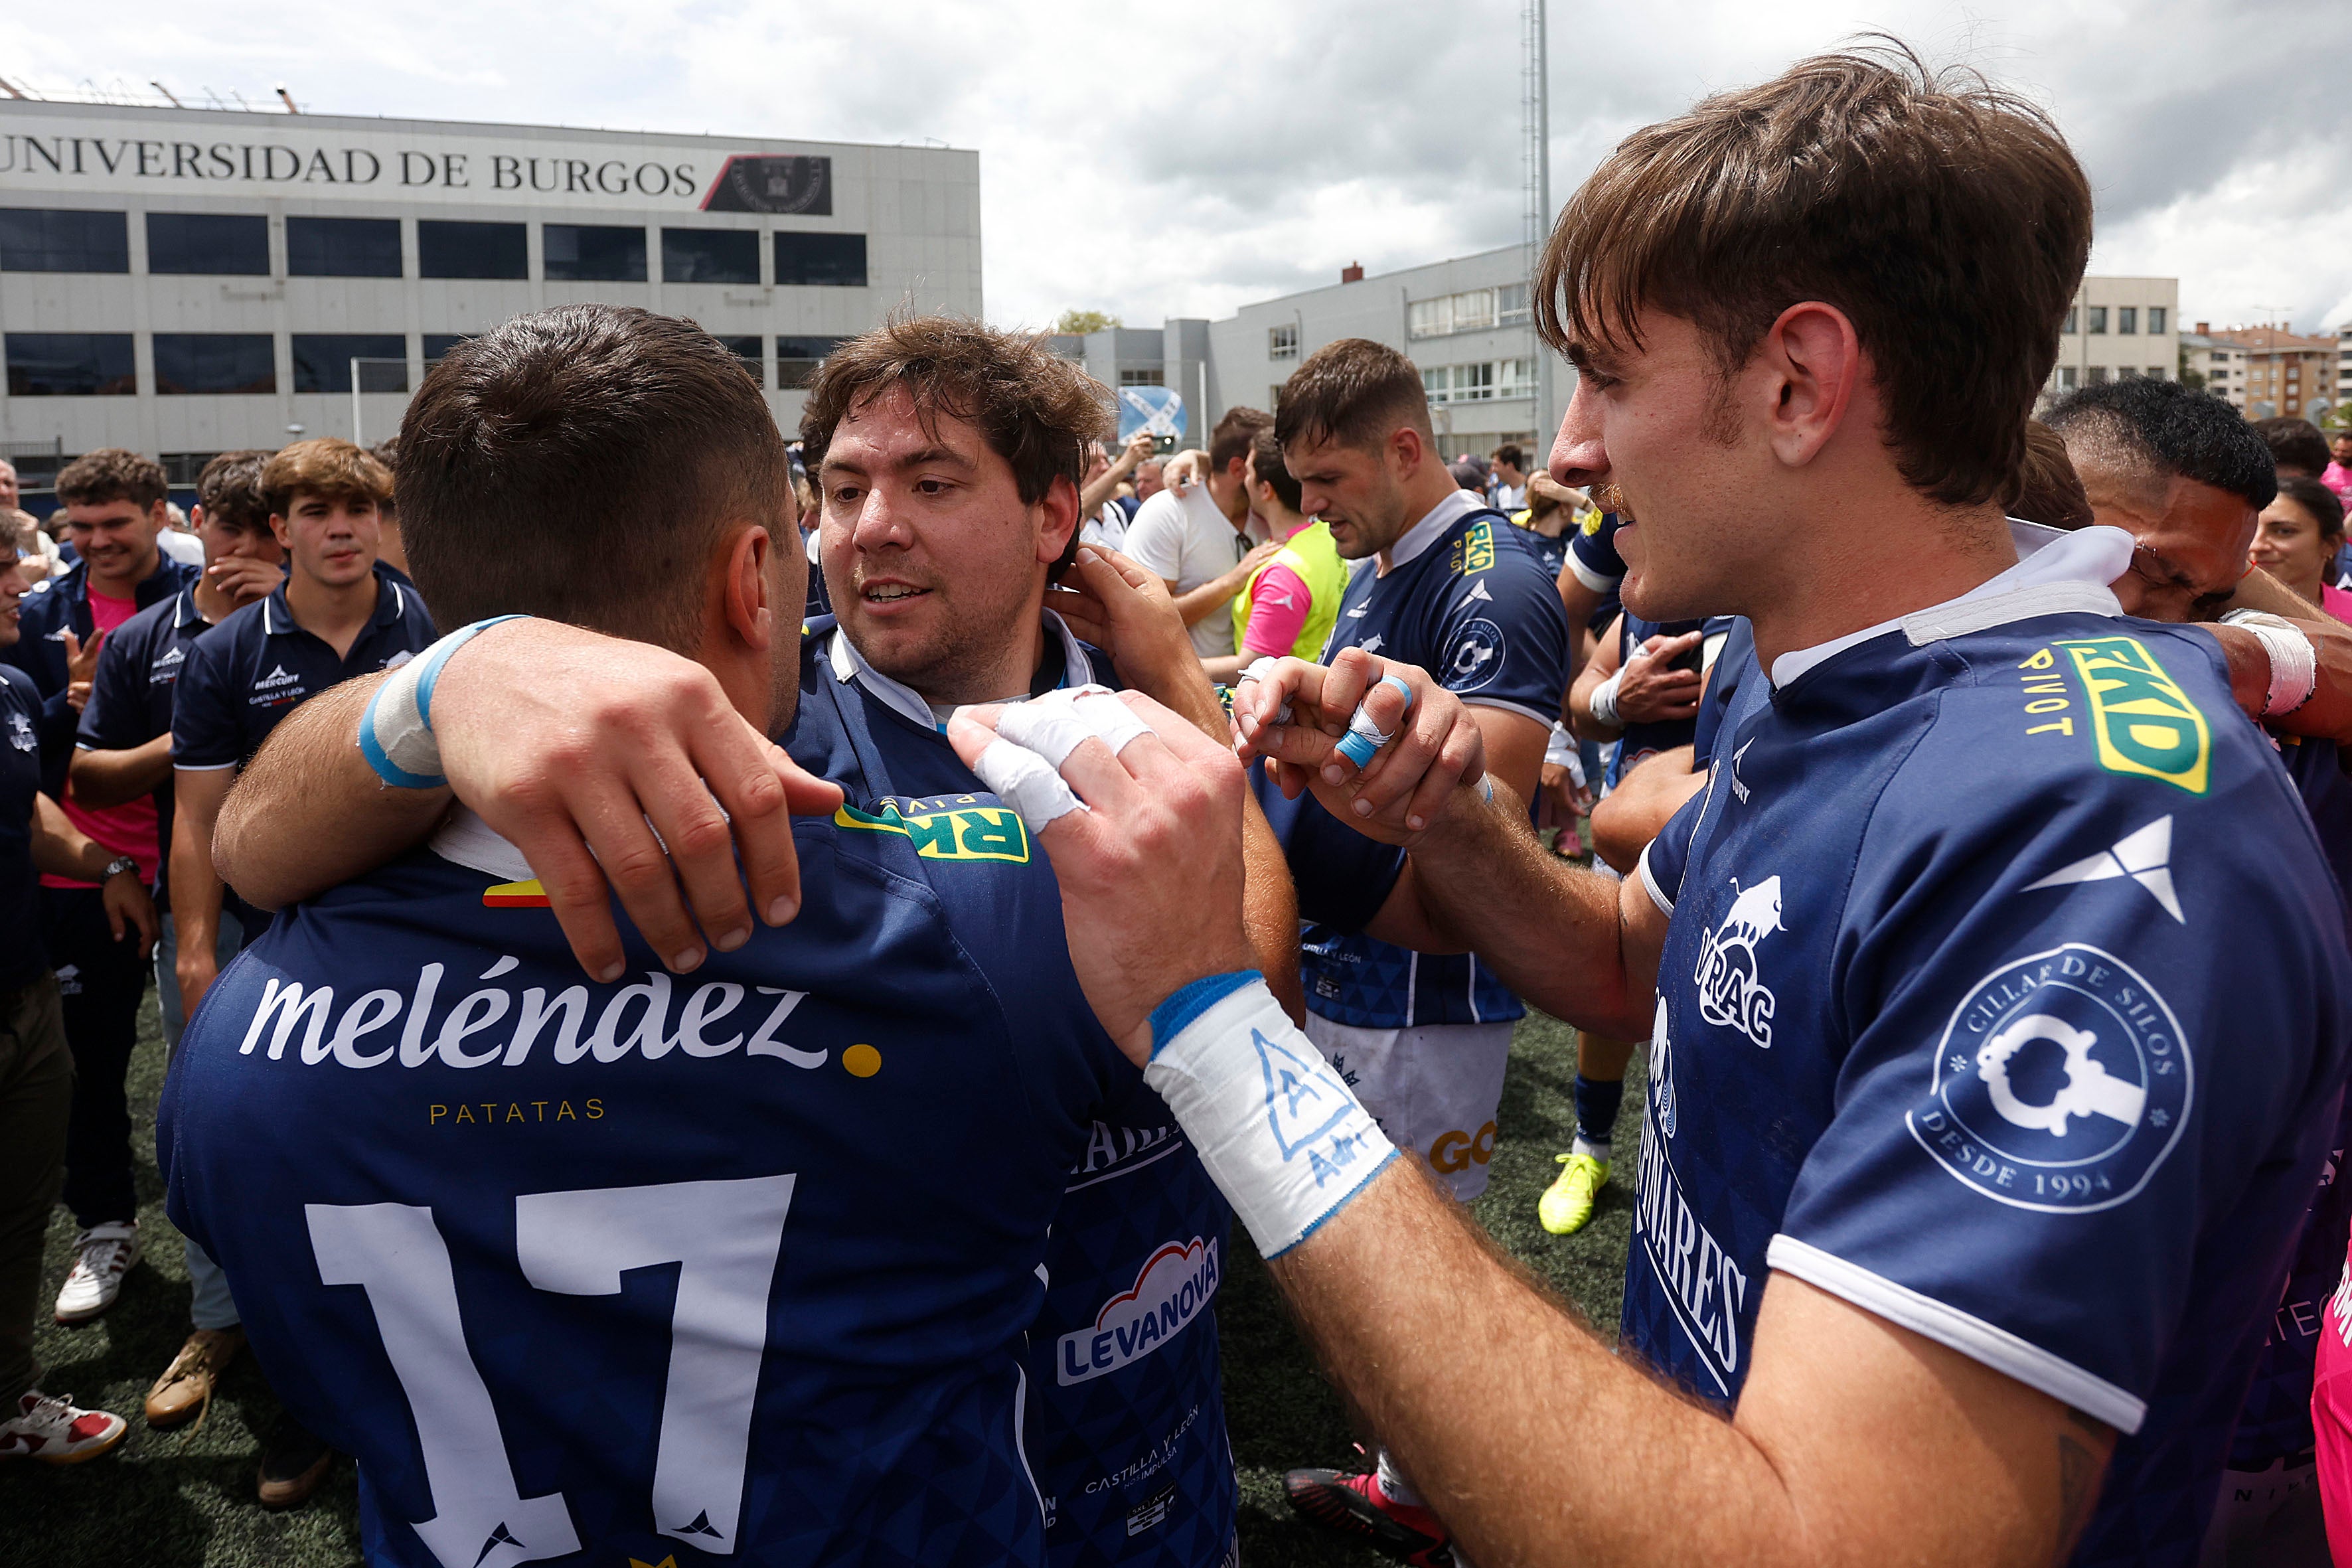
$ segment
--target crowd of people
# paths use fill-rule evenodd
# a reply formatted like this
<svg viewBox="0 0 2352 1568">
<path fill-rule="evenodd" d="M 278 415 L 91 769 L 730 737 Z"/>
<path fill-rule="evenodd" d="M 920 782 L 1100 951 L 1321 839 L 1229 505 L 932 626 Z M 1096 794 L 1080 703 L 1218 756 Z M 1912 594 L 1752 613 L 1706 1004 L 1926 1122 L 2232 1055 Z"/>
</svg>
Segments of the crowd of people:
<svg viewBox="0 0 2352 1568">
<path fill-rule="evenodd" d="M 141 1258 L 124 1077 L 151 978 L 172 1053 L 156 1145 L 192 1287 L 190 1334 L 141 1413 L 158 1428 L 194 1420 L 247 1345 L 287 1411 L 256 1479 L 262 1503 L 291 1507 L 352 1456 L 369 1562 L 450 1567 L 551 1560 L 1229 1565 L 1240 1556 L 1213 1307 L 1238 1215 L 1360 1426 L 1364 1468 L 1291 1471 L 1291 1507 L 1404 1562 L 2320 1563 L 2352 1544 L 2352 1212 L 2338 1183 L 2352 1058 L 2352 634 L 2344 574 L 2352 441 L 2138 377 L 2040 401 L 2092 233 L 2088 184 L 2041 110 L 1895 54 L 1826 57 L 1628 138 L 1563 211 L 1534 281 L 1540 331 L 1580 374 L 1551 452 L 1443 453 L 1412 361 L 1360 338 L 1309 353 L 1269 412 L 1228 408 L 1194 451 L 1112 439 L 1106 391 L 1034 339 L 947 317 L 900 316 L 826 359 L 790 444 L 730 353 L 688 321 L 591 304 L 521 315 L 437 361 L 384 448 L 320 439 L 213 459 L 181 528 L 152 458 L 93 451 L 59 473 L 60 541 L 12 510 L 0 549 L 0 1456 L 72 1464 L 111 1450 L 128 1422 L 38 1386 L 41 1237 L 61 1197 L 79 1229 L 56 1320 L 104 1314 Z M 1600 1335 L 1499 1259 L 1464 1210 L 1486 1187 L 1513 1025 L 1532 1003 L 1577 1027 L 1576 1134 L 1538 1217 L 1573 1234 L 1614 1179 L 1629 1060 L 1649 1053 L 1622 1324 Z"/>
</svg>

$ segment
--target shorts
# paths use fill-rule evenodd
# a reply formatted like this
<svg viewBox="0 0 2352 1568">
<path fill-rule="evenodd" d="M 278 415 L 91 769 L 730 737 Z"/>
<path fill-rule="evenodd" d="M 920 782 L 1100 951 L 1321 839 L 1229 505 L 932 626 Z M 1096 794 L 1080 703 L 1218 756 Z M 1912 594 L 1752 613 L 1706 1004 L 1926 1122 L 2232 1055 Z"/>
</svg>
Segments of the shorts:
<svg viewBox="0 0 2352 1568">
<path fill-rule="evenodd" d="M 1413 1152 L 1461 1203 L 1474 1200 L 1486 1190 L 1496 1131 L 1496 1117 L 1514 1023 L 1426 1026 L 1401 1028 L 1363 1028 L 1335 1023 L 1309 1011 L 1307 1035 L 1342 1076 L 1397 1148 Z"/>
</svg>

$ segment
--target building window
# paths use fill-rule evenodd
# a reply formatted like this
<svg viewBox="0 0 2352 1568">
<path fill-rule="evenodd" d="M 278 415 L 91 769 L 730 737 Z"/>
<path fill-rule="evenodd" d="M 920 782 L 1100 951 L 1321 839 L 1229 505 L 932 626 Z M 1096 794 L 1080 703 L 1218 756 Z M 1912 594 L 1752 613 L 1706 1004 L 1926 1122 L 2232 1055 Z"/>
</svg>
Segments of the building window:
<svg viewBox="0 0 2352 1568">
<path fill-rule="evenodd" d="M 2110 379 L 2110 369 L 2105 366 L 2089 366 L 2085 372 L 2085 378 L 2089 385 L 2105 384 Z"/>
<path fill-rule="evenodd" d="M 2134 307 L 2117 307 L 2116 311 L 2116 331 L 2118 334 L 2136 334 L 2137 330 L 2137 309 Z"/>
<path fill-rule="evenodd" d="M 395 219 L 289 216 L 287 220 L 288 274 L 298 277 L 362 277 L 399 278 L 403 276 L 400 223 Z"/>
<path fill-rule="evenodd" d="M 1408 303 L 1408 335 L 1415 339 L 1496 326 L 1496 290 L 1485 288 Z"/>
<path fill-rule="evenodd" d="M 868 279 L 866 237 L 863 234 L 779 232 L 773 236 L 775 282 L 780 286 L 866 287 Z"/>
<path fill-rule="evenodd" d="M 15 396 L 92 395 L 134 395 L 137 391 L 131 333 L 5 333 L 5 348 L 8 395 Z"/>
<path fill-rule="evenodd" d="M 156 392 L 164 395 L 233 394 L 274 394 L 277 390 L 273 338 L 267 333 L 157 333 L 152 336 Z"/>
<path fill-rule="evenodd" d="M 1446 367 L 1428 367 L 1422 370 L 1422 378 L 1427 400 L 1433 404 L 1442 404 L 1450 400 L 1450 375 Z"/>
<path fill-rule="evenodd" d="M 440 334 L 425 333 L 421 338 L 424 363 L 428 367 L 436 363 L 459 343 L 477 334 Z"/>
<path fill-rule="evenodd" d="M 765 371 L 762 354 L 762 340 L 758 334 L 747 335 L 718 335 L 718 341 L 743 364 L 754 383 L 765 388 Z"/>
<path fill-rule="evenodd" d="M 2058 385 L 2061 392 L 2072 392 L 2078 387 L 2078 372 L 2075 366 L 2061 366 L 2058 371 Z"/>
<path fill-rule="evenodd" d="M 647 280 L 647 250 L 644 228 L 634 226 L 545 224 L 541 230 L 545 279 L 555 280 L 644 282 Z"/>
<path fill-rule="evenodd" d="M 2089 334 L 2105 334 L 2108 330 L 2108 308 L 2102 306 L 2086 307 L 2087 316 L 2087 330 Z"/>
<path fill-rule="evenodd" d="M 2162 381 L 2168 379 L 2168 373 L 2167 368 L 2159 365 L 2151 365 L 2147 368 L 2146 374 L 2147 379 L 2158 381 Z"/>
<path fill-rule="evenodd" d="M 750 230 L 674 228 L 665 227 L 661 232 L 663 282 L 671 283 L 759 284 L 757 232 Z"/>
<path fill-rule="evenodd" d="M 1299 344 L 1299 329 L 1297 322 L 1272 327 L 1268 331 L 1268 358 L 1274 360 L 1291 360 L 1298 357 Z"/>
<path fill-rule="evenodd" d="M 352 361 L 386 362 L 360 364 L 360 391 L 374 393 L 404 393 L 407 391 L 405 336 L 399 334 L 295 334 L 291 338 L 295 393 L 349 394 L 352 390 Z"/>
<path fill-rule="evenodd" d="M 123 273 L 130 271 L 125 213 L 74 210 L 0 208 L 0 271 Z"/>
<path fill-rule="evenodd" d="M 2078 331 L 2078 314 L 2077 308 L 2070 305 L 2066 312 L 2062 329 L 2062 335 L 2073 335 Z"/>
<path fill-rule="evenodd" d="M 2147 309 L 2147 329 L 2150 334 L 2162 334 L 2168 331 L 2168 308 L 2159 306 L 2151 306 Z"/>
<path fill-rule="evenodd" d="M 779 386 L 783 389 L 803 388 L 811 384 L 822 361 L 845 340 L 834 337 L 779 336 L 776 341 Z"/>
<path fill-rule="evenodd" d="M 1522 357 L 1497 362 L 1499 383 L 1496 396 L 1506 399 L 1529 397 L 1536 395 L 1537 363 L 1534 359 Z"/>
<path fill-rule="evenodd" d="M 151 274 L 249 276 L 267 276 L 270 271 L 267 219 L 260 216 L 164 213 L 152 212 L 147 215 L 148 269 Z"/>
<path fill-rule="evenodd" d="M 1505 325 L 1524 323 L 1529 319 L 1528 287 L 1524 282 L 1499 286 L 1496 291 L 1498 320 Z"/>
<path fill-rule="evenodd" d="M 1160 367 L 1122 368 L 1118 372 L 1119 386 L 1160 386 L 1164 384 L 1163 370 Z"/>
<path fill-rule="evenodd" d="M 197 483 L 204 468 L 218 453 L 203 452 L 184 453 L 159 453 L 159 460 L 164 470 L 167 485 L 175 488 L 194 488 Z"/>
<path fill-rule="evenodd" d="M 418 220 L 419 276 L 427 279 L 523 279 L 528 277 L 526 224 L 496 222 Z"/>
</svg>

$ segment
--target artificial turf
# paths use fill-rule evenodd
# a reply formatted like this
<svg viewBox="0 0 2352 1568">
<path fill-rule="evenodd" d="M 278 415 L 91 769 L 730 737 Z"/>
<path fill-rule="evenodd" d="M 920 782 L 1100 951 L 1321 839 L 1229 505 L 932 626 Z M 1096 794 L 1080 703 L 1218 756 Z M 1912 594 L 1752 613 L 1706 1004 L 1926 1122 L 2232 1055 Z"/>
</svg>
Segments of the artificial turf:
<svg viewBox="0 0 2352 1568">
<path fill-rule="evenodd" d="M 152 1432 L 139 1414 L 147 1389 L 187 1336 L 189 1292 L 177 1235 L 163 1215 L 151 1135 L 164 1058 L 151 997 L 130 1076 L 145 1259 L 127 1275 L 118 1304 L 100 1320 L 71 1329 L 43 1322 L 37 1342 L 47 1388 L 127 1416 L 131 1430 L 114 1452 L 81 1467 L 0 1467 L 0 1563 L 138 1564 L 147 1568 L 341 1568 L 358 1561 L 355 1475 L 345 1461 L 306 1508 L 271 1514 L 252 1500 L 260 1443 L 278 1408 L 247 1355 L 228 1370 L 202 1426 Z M 1340 1404 L 1301 1344 L 1246 1237 L 1237 1226 L 1216 1311 L 1223 1345 L 1228 1426 L 1240 1470 L 1242 1559 L 1249 1565 L 1370 1565 L 1386 1560 L 1295 1521 L 1281 1496 L 1282 1471 L 1300 1464 L 1353 1468 L 1359 1461 Z M 1534 1208 L 1573 1131 L 1574 1032 L 1533 1014 L 1517 1029 L 1504 1092 L 1488 1190 L 1474 1215 L 1504 1247 L 1613 1335 L 1630 1223 L 1631 1203 L 1622 1177 L 1604 1191 L 1594 1221 L 1578 1237 L 1552 1237 L 1537 1224 Z M 59 1208 L 48 1233 L 47 1289 L 53 1293 L 69 1266 L 74 1224 Z M 1637 1138 L 1641 1060 L 1635 1059 L 1619 1126 L 1620 1147 L 1630 1153 Z"/>
</svg>

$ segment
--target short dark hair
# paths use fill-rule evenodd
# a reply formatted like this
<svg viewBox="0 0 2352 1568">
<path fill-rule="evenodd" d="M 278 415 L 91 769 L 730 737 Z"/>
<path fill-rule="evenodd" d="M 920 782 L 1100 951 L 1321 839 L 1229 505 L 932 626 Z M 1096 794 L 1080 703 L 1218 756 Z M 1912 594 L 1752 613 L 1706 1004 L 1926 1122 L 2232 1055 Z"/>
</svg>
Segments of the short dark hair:
<svg viewBox="0 0 2352 1568">
<path fill-rule="evenodd" d="M 1244 405 L 1228 408 L 1212 430 L 1207 450 L 1212 470 L 1223 472 L 1234 458 L 1249 457 L 1259 433 L 1273 428 L 1275 418 L 1261 410 Z"/>
<path fill-rule="evenodd" d="M 2073 458 L 2086 451 L 2118 465 L 2190 479 L 2239 497 L 2259 510 L 2277 494 L 2277 479 L 2267 446 L 2230 403 L 2179 382 L 2133 377 L 2084 386 L 2058 399 L 2043 416 L 2044 422 L 2064 438 Z"/>
<path fill-rule="evenodd" d="M 2293 501 L 2314 518 L 2322 538 L 2341 538 L 2345 531 L 2345 510 L 2342 500 L 2317 479 L 2296 475 L 2279 479 L 2277 498 Z"/>
<path fill-rule="evenodd" d="M 2029 421 L 2026 429 L 2025 458 L 2015 493 L 2006 507 L 2010 515 L 2022 521 L 2071 531 L 2093 525 L 2096 518 L 2062 437 L 2041 421 Z"/>
<path fill-rule="evenodd" d="M 74 459 L 59 472 L 54 488 L 58 500 L 68 505 L 101 505 L 126 499 L 144 512 L 168 499 L 165 471 L 156 459 L 119 447 L 96 449 Z"/>
<path fill-rule="evenodd" d="M 1008 332 L 958 315 L 895 315 L 880 327 L 839 344 L 823 360 L 811 384 L 800 426 L 805 465 L 813 476 L 821 473 L 825 450 L 841 421 L 870 400 L 894 388 L 905 388 L 925 425 L 940 414 L 969 423 L 1011 468 L 1023 503 L 1036 505 L 1060 479 L 1080 489 L 1090 444 L 1115 431 L 1108 390 L 1076 365 L 1048 350 L 1046 334 Z M 1080 530 L 1076 530 L 1048 575 L 1057 579 L 1074 560 Z"/>
<path fill-rule="evenodd" d="M 262 489 L 262 474 L 272 454 L 257 448 L 220 453 L 207 461 L 197 479 L 197 501 L 208 517 L 241 531 L 258 532 L 267 529 L 271 509 Z"/>
<path fill-rule="evenodd" d="M 700 644 L 709 552 L 727 524 L 753 521 L 795 550 L 787 454 L 763 395 L 734 353 L 690 321 L 631 307 L 581 302 L 528 313 L 457 344 L 428 371 L 401 426 L 397 483 L 404 552 L 437 623 L 450 627 L 504 612 L 536 615 L 689 652 Z"/>
<path fill-rule="evenodd" d="M 2326 470 L 2331 460 L 2327 441 L 2316 426 L 2305 419 L 2294 416 L 2277 416 L 2255 421 L 2252 426 L 2269 448 L 2275 467 L 2281 470 L 2293 469 L 2307 472 L 2315 479 Z"/>
<path fill-rule="evenodd" d="M 1276 438 L 1270 424 L 1256 433 L 1249 448 L 1254 469 L 1258 479 L 1270 486 L 1284 507 L 1294 513 L 1299 511 L 1303 502 L 1303 486 L 1287 469 L 1280 442 Z"/>
<path fill-rule="evenodd" d="M 1275 430 L 1282 444 L 1332 442 L 1359 448 L 1377 447 L 1399 426 L 1412 426 L 1434 447 L 1426 394 L 1418 368 L 1405 355 L 1390 346 L 1362 338 L 1345 338 L 1325 345 L 1309 355 L 1286 382 L 1275 416 Z"/>
<path fill-rule="evenodd" d="M 366 449 L 385 468 L 386 472 L 396 476 L 399 442 L 396 435 L 371 446 Z M 396 496 L 385 498 L 379 507 L 388 521 L 392 518 L 396 509 Z"/>
<path fill-rule="evenodd" d="M 1499 466 L 1507 466 L 1525 473 L 1527 467 L 1525 456 L 1522 448 L 1515 443 L 1506 443 L 1494 450 L 1490 455 L 1493 463 Z"/>
<path fill-rule="evenodd" d="M 2080 166 L 2044 110 L 1966 70 L 1932 73 L 1906 47 L 1891 41 L 1881 48 L 1807 58 L 1767 84 L 1708 97 L 1685 114 L 1630 135 L 1571 197 L 1546 245 L 1532 288 L 1536 320 L 1546 342 L 1573 355 L 1590 342 L 1639 345 L 1638 312 L 1650 307 L 1696 322 L 1727 382 L 1783 310 L 1806 300 L 1823 300 L 1847 314 L 1872 364 L 1885 412 L 1885 437 L 1907 483 L 1944 504 L 1977 505 L 2005 494 L 2023 461 L 2023 426 L 2056 358 L 2060 323 L 2087 262 L 2093 197 Z"/>
</svg>

